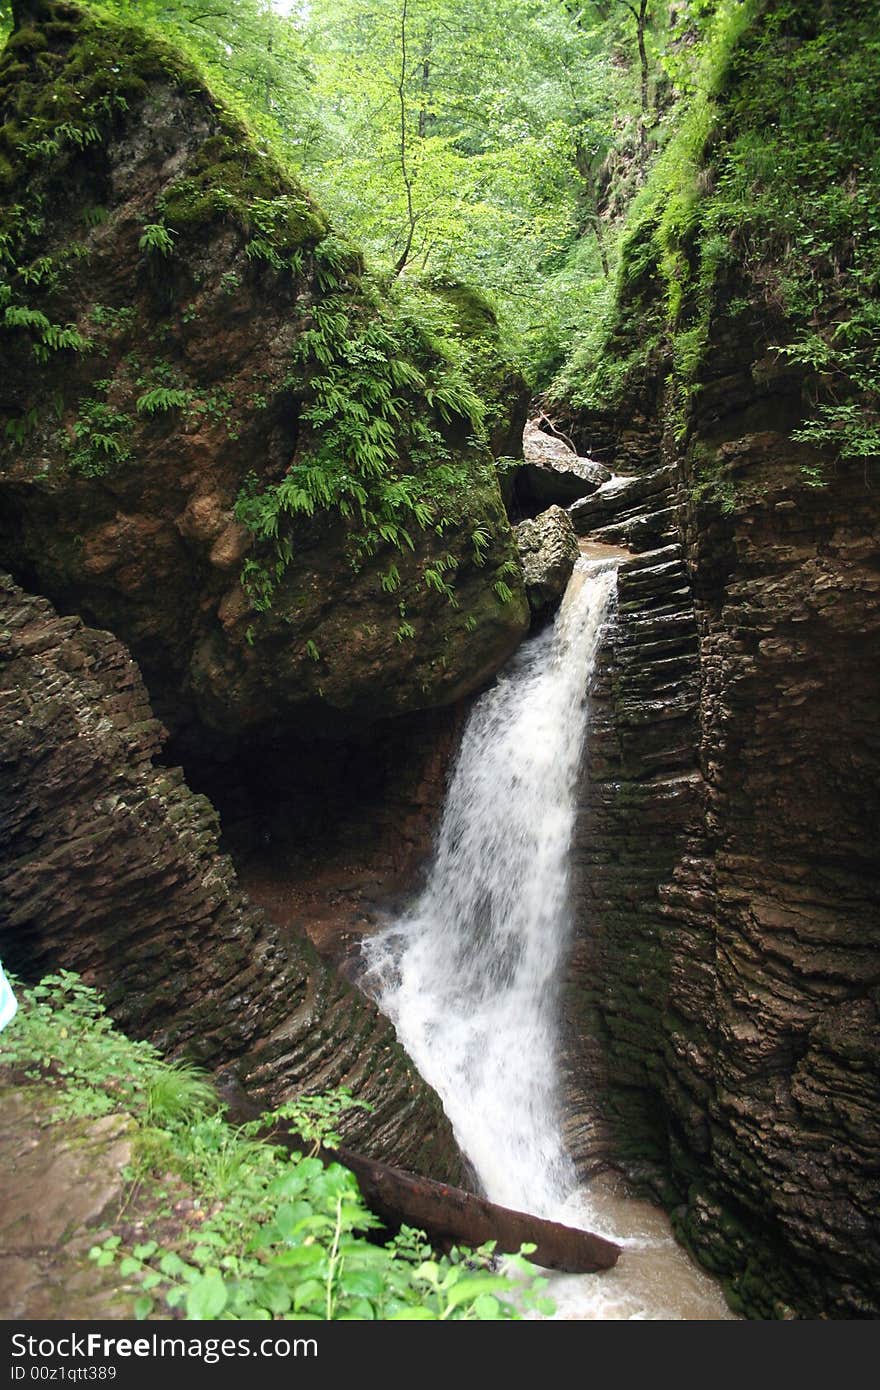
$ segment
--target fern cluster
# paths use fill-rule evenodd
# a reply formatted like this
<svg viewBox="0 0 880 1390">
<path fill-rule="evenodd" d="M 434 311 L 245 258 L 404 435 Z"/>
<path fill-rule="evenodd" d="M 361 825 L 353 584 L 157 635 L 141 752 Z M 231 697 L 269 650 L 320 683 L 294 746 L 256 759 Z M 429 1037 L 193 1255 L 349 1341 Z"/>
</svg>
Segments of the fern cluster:
<svg viewBox="0 0 880 1390">
<path fill-rule="evenodd" d="M 236 516 L 262 544 L 258 558 L 246 560 L 242 580 L 258 612 L 267 608 L 292 556 L 289 521 L 325 509 L 357 522 L 353 540 L 356 563 L 383 546 L 414 550 L 413 529 L 445 526 L 438 499 L 445 490 L 461 481 L 438 425 L 452 423 L 479 433 L 483 423 L 483 406 L 455 355 L 454 343 L 442 340 L 406 296 L 392 306 L 364 282 L 364 301 L 333 295 L 313 306 L 311 320 L 297 342 L 287 387 L 304 399 L 300 417 L 308 427 L 308 444 L 280 482 L 263 491 L 251 475 L 237 501 Z M 451 596 L 449 583 L 438 584 L 426 569 L 425 582 Z"/>
</svg>

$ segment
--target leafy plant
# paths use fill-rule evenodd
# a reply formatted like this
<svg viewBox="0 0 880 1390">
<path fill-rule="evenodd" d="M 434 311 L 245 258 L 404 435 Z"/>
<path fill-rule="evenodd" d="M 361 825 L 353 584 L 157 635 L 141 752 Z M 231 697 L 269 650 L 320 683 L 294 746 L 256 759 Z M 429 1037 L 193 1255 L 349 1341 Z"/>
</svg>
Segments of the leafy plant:
<svg viewBox="0 0 880 1390">
<path fill-rule="evenodd" d="M 173 237 L 177 234 L 162 223 L 145 224 L 138 243 L 139 249 L 148 252 L 154 252 L 165 257 L 170 256 L 173 251 Z"/>
<path fill-rule="evenodd" d="M 289 378 L 290 387 L 306 395 L 300 416 L 310 430 L 305 449 L 280 482 L 262 491 L 254 477 L 247 479 L 237 501 L 235 515 L 260 541 L 260 557 L 250 556 L 243 566 L 242 581 L 257 611 L 268 608 L 293 553 L 288 523 L 300 516 L 309 517 L 322 510 L 333 510 L 358 524 L 353 540 L 356 561 L 386 545 L 399 550 L 414 549 L 411 527 L 444 526 L 436 502 L 458 475 L 443 462 L 447 453 L 437 433 L 439 462 L 416 473 L 405 468 L 408 444 L 423 449 L 430 435 L 420 414 L 419 396 L 448 421 L 455 417 L 478 430 L 482 423 L 482 405 L 471 387 L 452 347 L 439 340 L 411 297 L 402 296 L 389 310 L 385 296 L 371 295 L 366 312 L 338 295 L 314 305 L 311 324 L 302 332 L 294 352 L 296 368 Z M 443 576 L 447 560 L 425 569 L 425 582 L 451 600 L 454 592 Z M 399 573 L 393 565 L 380 582 L 388 593 L 399 583 Z"/>
<path fill-rule="evenodd" d="M 172 387 L 158 386 L 150 389 L 141 395 L 137 401 L 137 407 L 138 413 L 155 414 L 174 409 L 185 408 L 189 403 L 191 394 L 188 390 Z"/>
<path fill-rule="evenodd" d="M 63 446 L 67 454 L 67 465 L 71 472 L 86 477 L 97 477 L 105 475 L 115 466 L 127 462 L 131 456 L 130 437 L 134 422 L 131 417 L 108 402 L 97 397 L 87 397 L 80 400 L 71 438 L 64 436 Z M 93 383 L 94 389 L 107 390 L 110 384 L 107 380 Z"/>
</svg>

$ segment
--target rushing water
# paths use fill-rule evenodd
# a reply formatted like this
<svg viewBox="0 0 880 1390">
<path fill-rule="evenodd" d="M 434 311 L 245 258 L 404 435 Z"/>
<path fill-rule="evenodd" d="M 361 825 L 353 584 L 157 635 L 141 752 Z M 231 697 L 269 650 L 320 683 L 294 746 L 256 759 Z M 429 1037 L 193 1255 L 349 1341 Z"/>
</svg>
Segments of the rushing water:
<svg viewBox="0 0 880 1390">
<path fill-rule="evenodd" d="M 570 854 L 588 718 L 589 692 L 604 624 L 610 616 L 616 585 L 616 560 L 580 558 L 554 624 L 525 644 L 471 711 L 451 779 L 430 874 L 425 889 L 407 914 L 364 943 L 365 984 L 394 1023 L 405 1049 L 440 1097 L 485 1195 L 500 1204 L 588 1228 L 619 1241 L 625 1249 L 617 1269 L 602 1276 L 552 1276 L 550 1291 L 563 1318 L 719 1318 L 729 1316 L 717 1289 L 674 1243 L 665 1217 L 646 1203 L 620 1197 L 606 1181 L 581 1191 L 562 1142 L 557 1064 L 560 987 L 570 938 Z"/>
<path fill-rule="evenodd" d="M 470 714 L 449 788 L 434 861 L 426 888 L 408 915 L 366 943 L 368 981 L 420 1071 L 440 1094 L 461 1146 L 491 1201 L 550 1216 L 575 1183 L 561 1140 L 556 1062 L 559 988 L 569 937 L 569 860 L 588 710 L 588 692 L 601 632 L 615 588 L 614 563 L 580 559 L 553 627 L 527 642 Z"/>
</svg>

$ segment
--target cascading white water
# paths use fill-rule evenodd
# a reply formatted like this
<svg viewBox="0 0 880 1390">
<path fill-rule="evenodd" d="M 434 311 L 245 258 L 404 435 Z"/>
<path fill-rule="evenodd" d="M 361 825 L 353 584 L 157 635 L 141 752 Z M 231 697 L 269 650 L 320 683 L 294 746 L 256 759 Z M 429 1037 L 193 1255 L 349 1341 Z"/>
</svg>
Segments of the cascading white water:
<svg viewBox="0 0 880 1390">
<path fill-rule="evenodd" d="M 554 1215 L 576 1181 L 561 1140 L 557 1070 L 558 995 L 570 930 L 569 860 L 588 713 L 588 693 L 602 629 L 615 589 L 616 563 L 579 559 L 553 627 L 526 643 L 471 711 L 446 799 L 435 857 L 424 892 L 405 916 L 363 944 L 367 963 L 365 984 L 394 1023 L 401 1041 L 423 1075 L 440 1094 L 461 1146 L 490 1200 L 541 1215 Z"/>
</svg>

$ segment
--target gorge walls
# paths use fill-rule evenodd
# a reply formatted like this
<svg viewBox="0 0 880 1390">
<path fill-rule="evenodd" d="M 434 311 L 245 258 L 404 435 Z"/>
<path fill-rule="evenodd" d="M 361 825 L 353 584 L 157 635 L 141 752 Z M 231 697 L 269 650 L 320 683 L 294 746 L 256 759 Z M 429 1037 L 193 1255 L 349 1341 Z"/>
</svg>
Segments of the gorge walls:
<svg viewBox="0 0 880 1390">
<path fill-rule="evenodd" d="M 638 554 L 621 572 L 619 619 L 598 691 L 591 784 L 585 791 L 579 851 L 579 932 L 568 992 L 573 1082 L 585 1076 L 601 1100 L 597 1117 L 575 1109 L 570 1130 L 584 1167 L 609 1155 L 662 1196 L 684 1241 L 727 1283 L 735 1307 L 755 1317 L 878 1316 L 880 1083 L 877 1032 L 880 979 L 880 873 L 873 831 L 880 808 L 877 714 L 880 704 L 880 508 L 876 440 L 877 380 L 868 322 L 878 261 L 877 229 L 861 214 L 872 198 L 872 146 L 854 60 L 864 40 L 867 7 L 846 3 L 830 29 L 816 5 L 790 6 L 755 6 L 706 92 L 701 139 L 672 150 L 625 241 L 614 317 L 592 379 L 570 378 L 566 425 L 581 450 L 637 480 L 608 513 L 590 498 L 580 512 L 582 533 L 627 539 Z M 772 150 L 774 181 L 763 181 L 757 150 Z M 826 125 L 830 143 L 806 159 Z"/>
<path fill-rule="evenodd" d="M 880 704 L 880 567 L 878 506 L 859 467 L 842 467 L 822 492 L 804 486 L 800 456 L 783 429 L 766 428 L 800 392 L 793 378 L 764 395 L 764 429 L 754 429 L 760 406 L 751 377 L 744 407 L 730 389 L 734 361 L 718 347 L 723 396 L 707 393 L 692 436 L 741 468 L 737 503 L 723 512 L 678 490 L 681 543 L 622 565 L 619 619 L 595 701 L 590 782 L 582 812 L 577 863 L 580 925 L 569 985 L 575 1100 L 570 1134 L 583 1166 L 610 1154 L 632 1174 L 648 1181 L 670 1206 L 679 1232 L 708 1266 L 728 1279 L 739 1306 L 754 1316 L 876 1315 L 878 1121 L 878 871 L 871 830 L 878 813 L 876 712 Z M 592 1086 L 602 1098 L 598 1115 L 577 1123 Z M 686 457 L 676 475 L 688 479 Z"/>
<path fill-rule="evenodd" d="M 453 1178 L 459 1163 L 440 1107 L 396 1046 L 390 1026 L 312 952 L 304 932 L 273 927 L 244 895 L 217 844 L 218 814 L 177 769 L 160 766 L 165 727 L 174 732 L 173 755 L 208 790 L 261 834 L 317 839 L 319 792 L 333 782 L 321 814 L 334 833 L 337 808 L 389 793 L 377 840 L 395 872 L 412 872 L 460 698 L 486 681 L 527 629 L 529 608 L 488 445 L 522 429 L 524 385 L 491 342 L 490 311 L 467 320 L 468 297 L 447 287 L 454 329 L 445 347 L 434 331 L 439 299 L 426 315 L 401 287 L 373 278 L 302 187 L 207 88 L 194 66 L 162 38 L 66 0 L 14 0 L 15 27 L 0 61 L 0 351 L 0 529 L 8 715 L 4 730 L 2 958 L 27 976 L 65 965 L 105 989 L 114 1017 L 134 1033 L 228 1071 L 267 1104 L 304 1085 L 315 1091 L 346 1081 L 376 1108 L 367 1122 L 355 1111 L 348 1141 L 419 1170 Z M 486 330 L 480 359 L 486 414 L 465 371 L 464 337 Z M 257 811 L 252 801 L 261 768 L 271 768 Z M 402 826 L 392 851 L 390 820 L 399 806 Z M 397 776 L 407 746 L 413 765 Z"/>
</svg>

